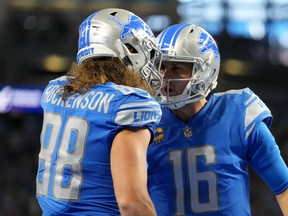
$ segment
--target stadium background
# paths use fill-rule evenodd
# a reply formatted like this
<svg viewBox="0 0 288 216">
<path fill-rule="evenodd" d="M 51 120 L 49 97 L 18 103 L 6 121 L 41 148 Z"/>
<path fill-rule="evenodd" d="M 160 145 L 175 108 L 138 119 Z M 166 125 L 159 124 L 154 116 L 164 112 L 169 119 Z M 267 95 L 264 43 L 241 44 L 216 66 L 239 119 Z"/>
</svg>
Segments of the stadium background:
<svg viewBox="0 0 288 216">
<path fill-rule="evenodd" d="M 168 25 L 180 22 L 195 23 L 207 29 L 214 37 L 218 43 L 222 59 L 221 69 L 217 91 L 247 87 L 248 86 L 258 94 L 271 110 L 274 117 L 274 121 L 271 129 L 278 143 L 285 161 L 288 162 L 288 135 L 287 131 L 288 115 L 288 83 L 288 0 L 136 0 L 132 1 L 124 0 L 112 0 L 108 1 L 96 0 L 1 0 L 0 5 L 0 171 L 0 216 L 28 216 L 41 215 L 35 196 L 35 182 L 42 116 L 39 107 L 39 99 L 43 88 L 49 80 L 64 74 L 75 57 L 77 49 L 78 26 L 85 17 L 96 10 L 109 7 L 117 7 L 127 9 L 142 17 L 151 27 L 156 35 Z M 251 170 L 251 202 L 253 216 L 274 216 L 281 215 L 274 196 L 265 183 Z"/>
</svg>

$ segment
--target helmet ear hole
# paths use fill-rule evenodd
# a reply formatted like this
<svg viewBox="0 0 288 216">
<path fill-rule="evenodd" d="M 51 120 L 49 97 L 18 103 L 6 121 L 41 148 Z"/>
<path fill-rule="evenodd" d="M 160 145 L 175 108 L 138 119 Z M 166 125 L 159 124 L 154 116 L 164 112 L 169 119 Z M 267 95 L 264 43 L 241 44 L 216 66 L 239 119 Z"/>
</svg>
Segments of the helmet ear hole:
<svg viewBox="0 0 288 216">
<path fill-rule="evenodd" d="M 138 52 L 131 44 L 125 43 L 125 45 L 131 54 L 132 53 L 138 53 Z"/>
<path fill-rule="evenodd" d="M 127 49 L 130 53 L 138 53 L 138 52 L 131 44 L 127 43 L 124 44 Z M 133 63 L 132 63 L 130 58 L 129 58 L 127 54 L 122 60 L 124 63 L 124 64 L 128 66 L 128 65 L 133 66 Z"/>
</svg>

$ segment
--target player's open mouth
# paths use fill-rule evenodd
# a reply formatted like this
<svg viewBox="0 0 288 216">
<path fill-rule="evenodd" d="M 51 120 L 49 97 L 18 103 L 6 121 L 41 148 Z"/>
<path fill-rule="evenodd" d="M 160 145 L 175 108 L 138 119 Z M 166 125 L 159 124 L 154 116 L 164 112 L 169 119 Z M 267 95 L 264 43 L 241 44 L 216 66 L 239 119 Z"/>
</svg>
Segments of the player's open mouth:
<svg viewBox="0 0 288 216">
<path fill-rule="evenodd" d="M 173 92 L 174 92 L 172 88 L 169 88 L 165 87 L 161 90 L 164 90 L 161 92 L 165 95 L 169 94 L 169 96 L 173 96 Z"/>
</svg>

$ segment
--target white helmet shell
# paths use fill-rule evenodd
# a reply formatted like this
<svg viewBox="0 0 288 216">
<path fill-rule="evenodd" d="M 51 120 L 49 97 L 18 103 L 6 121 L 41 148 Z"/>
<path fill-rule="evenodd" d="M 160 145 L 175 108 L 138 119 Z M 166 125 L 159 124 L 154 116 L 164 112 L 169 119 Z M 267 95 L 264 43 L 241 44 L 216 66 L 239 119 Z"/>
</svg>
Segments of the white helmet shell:
<svg viewBox="0 0 288 216">
<path fill-rule="evenodd" d="M 117 57 L 128 66 L 130 65 L 135 70 L 141 73 L 142 76 L 154 90 L 159 90 L 162 82 L 162 78 L 159 72 L 159 68 L 161 63 L 162 54 L 157 47 L 155 42 L 155 38 L 149 26 L 140 18 L 127 10 L 115 8 L 108 8 L 95 12 L 83 21 L 79 28 L 79 32 L 78 51 L 76 61 L 79 64 L 88 59 L 102 57 Z M 133 51 L 128 49 L 132 47 Z"/>
</svg>

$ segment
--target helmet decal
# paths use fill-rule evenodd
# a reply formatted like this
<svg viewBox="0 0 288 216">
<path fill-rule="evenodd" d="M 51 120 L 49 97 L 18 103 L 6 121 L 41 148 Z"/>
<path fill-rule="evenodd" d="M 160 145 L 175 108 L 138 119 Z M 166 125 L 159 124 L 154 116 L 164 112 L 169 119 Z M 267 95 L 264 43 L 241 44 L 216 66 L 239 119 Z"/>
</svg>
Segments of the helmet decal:
<svg viewBox="0 0 288 216">
<path fill-rule="evenodd" d="M 197 43 L 201 48 L 200 47 L 200 52 L 201 54 L 205 54 L 206 52 L 211 51 L 214 53 L 214 57 L 215 59 L 219 59 L 220 55 L 219 51 L 217 47 L 217 46 L 214 41 L 207 33 L 202 31 L 199 35 L 199 39 Z"/>
<path fill-rule="evenodd" d="M 114 16 L 111 17 L 111 20 L 115 21 L 119 27 L 120 26 L 122 28 L 121 35 L 120 35 L 122 40 L 125 40 L 127 35 L 133 35 L 131 29 L 139 30 L 143 30 L 150 36 L 154 35 L 144 22 L 137 17 L 138 16 L 133 15 L 131 16 L 129 16 L 128 21 L 127 23 L 121 23 L 119 19 Z"/>
<path fill-rule="evenodd" d="M 82 23 L 79 28 L 79 33 L 78 48 L 79 50 L 87 46 L 90 46 L 90 41 L 89 32 L 90 34 L 91 21 L 94 16 L 97 12 L 94 13 L 85 19 Z"/>
</svg>

